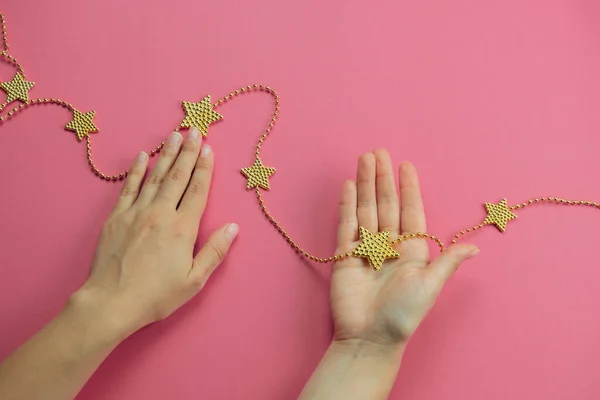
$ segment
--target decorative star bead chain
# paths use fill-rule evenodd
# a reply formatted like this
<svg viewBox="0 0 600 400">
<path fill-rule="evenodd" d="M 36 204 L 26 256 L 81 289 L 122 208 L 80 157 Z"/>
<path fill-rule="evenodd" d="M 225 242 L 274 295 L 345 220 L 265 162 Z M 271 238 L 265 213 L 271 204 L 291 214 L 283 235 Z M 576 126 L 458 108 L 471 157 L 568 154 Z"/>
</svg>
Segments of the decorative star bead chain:
<svg viewBox="0 0 600 400">
<path fill-rule="evenodd" d="M 257 197 L 260 208 L 266 217 L 296 252 L 313 261 L 323 263 L 338 261 L 350 257 L 365 258 L 374 270 L 379 270 L 384 264 L 386 260 L 400 257 L 401 248 L 397 246 L 404 241 L 415 239 L 427 239 L 435 242 L 442 252 L 446 247 L 438 237 L 425 233 L 406 233 L 393 238 L 389 231 L 371 232 L 363 227 L 359 227 L 360 241 L 353 251 L 324 258 L 316 257 L 301 247 L 272 215 L 265 203 L 261 190 L 270 190 L 270 180 L 276 169 L 265 165 L 260 157 L 260 150 L 271 131 L 278 117 L 280 105 L 279 96 L 275 90 L 262 84 L 256 84 L 243 87 L 219 99 L 213 104 L 210 96 L 206 96 L 199 102 L 182 101 L 182 105 L 185 116 L 175 131 L 196 126 L 205 138 L 211 124 L 224 117 L 214 110 L 232 99 L 249 92 L 266 92 L 274 98 L 274 111 L 266 129 L 262 132 L 255 149 L 255 159 L 252 165 L 241 169 L 241 174 L 247 179 L 246 188 L 253 189 Z M 94 122 L 95 111 L 81 112 L 70 103 L 56 98 L 45 98 L 29 99 L 29 92 L 35 83 L 27 80 L 23 67 L 16 58 L 8 54 L 9 47 L 4 16 L 0 11 L 0 20 L 2 27 L 2 48 L 0 58 L 17 69 L 12 81 L 0 82 L 0 87 L 6 94 L 6 101 L 0 105 L 0 125 L 29 107 L 50 104 L 61 106 L 71 111 L 74 117 L 63 128 L 74 133 L 78 141 L 86 140 L 87 159 L 92 172 L 104 181 L 115 181 L 124 179 L 129 171 L 113 174 L 105 174 L 98 169 L 92 158 L 91 134 L 99 131 Z M 498 203 L 485 203 L 487 217 L 479 224 L 458 232 L 451 240 L 454 245 L 462 236 L 488 225 L 495 225 L 501 232 L 505 232 L 508 222 L 518 217 L 514 211 L 542 202 L 576 206 L 585 206 L 600 208 L 600 204 L 591 201 L 571 200 L 555 197 L 540 197 L 510 207 L 505 198 Z M 150 152 L 150 156 L 154 156 L 160 152 L 166 142 L 164 140 Z M 14 102 L 21 103 L 6 112 L 6 107 Z"/>
</svg>

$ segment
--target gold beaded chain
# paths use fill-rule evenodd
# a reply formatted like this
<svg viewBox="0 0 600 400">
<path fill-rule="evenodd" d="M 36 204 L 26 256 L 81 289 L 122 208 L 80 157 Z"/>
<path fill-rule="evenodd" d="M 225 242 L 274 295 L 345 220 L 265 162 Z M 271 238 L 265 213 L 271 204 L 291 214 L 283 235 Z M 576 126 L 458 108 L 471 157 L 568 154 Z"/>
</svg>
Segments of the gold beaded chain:
<svg viewBox="0 0 600 400">
<path fill-rule="evenodd" d="M 260 158 L 260 151 L 274 126 L 279 114 L 280 104 L 278 93 L 270 87 L 262 84 L 255 84 L 240 88 L 221 98 L 212 105 L 210 95 L 198 102 L 182 102 L 185 117 L 175 131 L 186 128 L 196 127 L 206 138 L 209 125 L 223 117 L 213 109 L 245 93 L 256 91 L 265 92 L 274 98 L 274 111 L 268 125 L 259 138 L 255 151 L 255 161 L 251 166 L 241 169 L 241 173 L 247 180 L 247 189 L 254 189 L 261 211 L 269 221 L 297 253 L 313 261 L 320 263 L 334 262 L 350 257 L 365 257 L 373 270 L 379 270 L 385 261 L 400 256 L 394 246 L 407 240 L 418 239 L 427 239 L 434 242 L 443 253 L 445 246 L 441 239 L 428 233 L 404 233 L 393 239 L 389 231 L 374 233 L 359 226 L 360 242 L 353 251 L 324 258 L 316 257 L 301 247 L 272 215 L 265 203 L 261 190 L 270 190 L 269 178 L 275 173 L 275 168 L 265 166 Z M 115 174 L 106 174 L 100 171 L 92 159 L 92 138 L 89 133 L 99 132 L 93 121 L 96 111 L 82 113 L 70 103 L 56 98 L 45 98 L 29 99 L 28 93 L 35 83 L 27 80 L 24 69 L 17 59 L 10 55 L 4 14 L 0 11 L 0 20 L 2 27 L 2 48 L 0 58 L 6 62 L 16 67 L 17 71 L 11 82 L 0 82 L 0 88 L 7 93 L 7 100 L 0 105 L 0 115 L 9 104 L 17 100 L 21 103 L 0 116 L 0 125 L 31 106 L 49 104 L 57 105 L 67 109 L 73 113 L 73 118 L 64 129 L 74 132 L 79 142 L 85 138 L 88 164 L 94 174 L 105 181 L 123 180 L 127 176 L 128 171 Z M 600 208 L 600 204 L 591 201 L 571 200 L 555 197 L 543 197 L 532 199 L 509 207 L 505 198 L 498 203 L 484 203 L 488 215 L 483 222 L 458 232 L 453 238 L 451 243 L 455 244 L 463 236 L 489 225 L 495 225 L 501 232 L 505 231 L 507 223 L 517 217 L 514 211 L 542 202 L 547 202 L 565 205 L 586 206 Z M 164 140 L 148 154 L 154 157 L 165 146 Z"/>
</svg>

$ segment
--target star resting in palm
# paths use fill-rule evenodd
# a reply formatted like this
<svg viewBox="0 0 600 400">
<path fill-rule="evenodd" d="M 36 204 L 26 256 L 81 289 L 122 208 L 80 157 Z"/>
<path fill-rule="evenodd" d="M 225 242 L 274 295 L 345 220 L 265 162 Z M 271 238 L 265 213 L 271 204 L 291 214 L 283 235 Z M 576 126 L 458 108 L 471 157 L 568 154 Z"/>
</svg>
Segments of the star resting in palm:
<svg viewBox="0 0 600 400">
<path fill-rule="evenodd" d="M 477 254 L 478 248 L 467 244 L 453 245 L 430 263 L 429 247 L 423 238 L 400 242 L 392 247 L 398 254 L 386 254 L 387 259 L 376 272 L 377 265 L 365 258 L 347 257 L 334 264 L 331 283 L 331 308 L 334 327 L 333 342 L 302 393 L 302 399 L 386 399 L 394 383 L 406 344 L 434 303 L 447 280 L 463 261 Z M 416 169 L 409 163 L 402 164 L 399 171 L 400 195 L 399 200 L 390 155 L 383 149 L 360 156 L 356 181 L 346 181 L 341 194 L 337 255 L 351 252 L 363 244 L 359 239 L 359 226 L 364 239 L 380 242 L 387 238 L 386 230 L 390 232 L 390 241 L 405 233 L 426 232 L 426 222 Z M 372 233 L 365 236 L 365 229 Z"/>
<path fill-rule="evenodd" d="M 394 246 L 400 256 L 396 259 L 387 260 L 377 273 L 367 266 L 364 259 L 349 257 L 334 265 L 331 293 L 332 310 L 335 324 L 335 338 L 340 339 L 364 338 L 377 343 L 390 344 L 408 339 L 433 305 L 445 282 L 465 258 L 478 252 L 474 246 L 462 244 L 448 249 L 430 264 L 429 246 L 424 239 L 417 239 L 403 242 Z M 393 240 L 402 233 L 426 232 L 426 220 L 416 170 L 410 163 L 402 163 L 399 172 L 401 202 L 398 197 L 392 164 L 388 153 L 384 149 L 360 156 L 356 184 L 352 181 L 346 182 L 341 197 L 337 255 L 351 251 L 359 244 L 359 226 L 374 232 L 390 231 Z"/>
</svg>

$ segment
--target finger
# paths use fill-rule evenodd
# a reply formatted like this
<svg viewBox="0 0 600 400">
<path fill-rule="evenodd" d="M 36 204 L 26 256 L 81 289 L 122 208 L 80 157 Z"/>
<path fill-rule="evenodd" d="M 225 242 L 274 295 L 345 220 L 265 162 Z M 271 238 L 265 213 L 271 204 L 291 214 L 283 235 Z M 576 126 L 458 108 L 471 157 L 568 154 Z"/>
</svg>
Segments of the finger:
<svg viewBox="0 0 600 400">
<path fill-rule="evenodd" d="M 339 208 L 339 220 L 337 244 L 339 248 L 347 247 L 353 243 L 358 239 L 357 199 L 357 195 L 356 182 L 349 180 L 344 183 L 340 199 Z"/>
<path fill-rule="evenodd" d="M 379 232 L 387 230 L 394 234 L 399 234 L 399 203 L 393 169 L 389 153 L 384 149 L 379 149 L 374 151 L 376 162 L 376 190 Z"/>
<path fill-rule="evenodd" d="M 228 224 L 213 233 L 205 244 L 200 250 L 194 259 L 193 265 L 188 275 L 188 278 L 195 289 L 198 291 L 202 288 L 212 273 L 216 268 L 224 259 L 228 251 L 231 244 L 239 232 L 239 227 L 235 224 Z"/>
<path fill-rule="evenodd" d="M 358 163 L 357 178 L 357 215 L 359 225 L 375 233 L 378 229 L 376 193 L 376 163 L 375 156 L 371 153 L 367 153 L 360 156 Z"/>
<path fill-rule="evenodd" d="M 194 170 L 191 179 L 178 208 L 179 212 L 184 213 L 188 216 L 190 221 L 194 221 L 198 224 L 206 206 L 214 165 L 214 155 L 212 149 L 208 144 L 204 144 L 196 161 Z"/>
<path fill-rule="evenodd" d="M 168 172 L 171 168 L 177 157 L 183 136 L 178 132 L 173 132 L 169 137 L 164 147 L 161 149 L 159 158 L 156 164 L 152 170 L 143 186 L 139 197 L 138 204 L 142 205 L 146 205 L 154 200 Z"/>
<path fill-rule="evenodd" d="M 138 196 L 141 184 L 147 168 L 149 156 L 144 152 L 140 152 L 137 156 L 127 174 L 127 177 L 125 181 L 118 200 L 114 208 L 114 212 L 121 212 L 130 208 L 135 202 Z"/>
<path fill-rule="evenodd" d="M 400 220 L 402 233 L 414 233 L 426 231 L 426 222 L 423 203 L 421 195 L 418 177 L 416 169 L 411 163 L 405 162 L 400 166 L 399 173 L 399 177 L 401 204 L 401 213 Z"/>
<path fill-rule="evenodd" d="M 184 193 L 189 182 L 200 152 L 201 142 L 199 138 L 199 132 L 197 128 L 193 127 L 189 130 L 189 134 L 184 142 L 180 153 L 172 167 L 168 173 L 161 187 L 157 196 L 157 200 L 163 200 L 174 208 L 176 208 Z"/>
<path fill-rule="evenodd" d="M 455 245 L 442 252 L 440 256 L 431 263 L 427 268 L 434 285 L 441 290 L 444 284 L 453 274 L 458 268 L 460 264 L 466 260 L 475 256 L 479 253 L 479 249 L 473 245 L 461 244 L 459 245 Z"/>
</svg>

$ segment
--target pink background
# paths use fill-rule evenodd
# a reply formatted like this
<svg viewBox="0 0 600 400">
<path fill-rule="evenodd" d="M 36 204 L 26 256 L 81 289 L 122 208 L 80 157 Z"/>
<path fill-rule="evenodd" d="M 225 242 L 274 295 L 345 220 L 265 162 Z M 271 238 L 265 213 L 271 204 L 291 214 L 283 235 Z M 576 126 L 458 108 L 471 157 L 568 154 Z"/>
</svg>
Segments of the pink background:
<svg viewBox="0 0 600 400">
<path fill-rule="evenodd" d="M 424 1 L 420 2 L 228 1 L 30 1 L 5 1 L 11 51 L 35 83 L 30 96 L 65 98 L 82 111 L 96 110 L 100 132 L 94 139 L 97 163 L 102 170 L 121 172 L 139 150 L 152 148 L 183 118 L 180 100 L 198 101 L 208 93 L 217 98 L 243 85 L 263 82 L 281 92 L 281 118 L 263 152 L 264 162 L 278 169 L 266 198 L 274 214 L 303 246 L 321 257 L 333 253 L 338 191 L 344 179 L 353 176 L 359 153 L 381 146 L 388 147 L 395 162 L 410 159 L 420 170 L 430 231 L 448 240 L 455 231 L 484 219 L 482 203 L 507 197 L 512 204 L 540 195 L 600 200 L 597 178 L 600 116 L 597 110 L 600 85 L 600 5 L 595 1 Z M 260 213 L 253 195 L 245 192 L 239 169 L 252 163 L 254 143 L 270 117 L 272 102 L 266 94 L 251 94 L 222 107 L 225 120 L 211 128 L 209 139 L 218 159 L 211 202 L 201 230 L 201 238 L 225 221 L 241 224 L 240 239 L 203 293 L 166 321 L 148 327 L 127 340 L 106 361 L 81 392 L 80 399 L 295 399 L 329 343 L 331 332 L 328 298 L 329 265 L 309 265 L 299 259 Z M 469 238 L 483 250 L 479 258 L 461 268 L 411 342 L 391 399 L 599 399 L 600 317 L 597 210 L 544 205 L 523 211 L 504 236 L 491 227 Z M 0 360 L 53 317 L 70 294 L 85 280 L 98 232 L 117 195 L 120 185 L 100 181 L 87 170 L 84 145 L 63 129 L 71 114 L 57 107 L 37 107 L 0 127 L 2 186 L 0 201 Z M 0 80 L 11 80 L 15 69 L 2 66 Z"/>
</svg>

